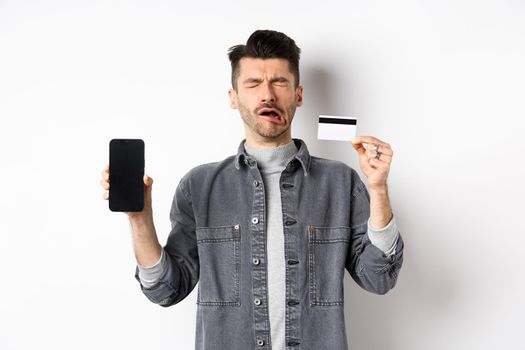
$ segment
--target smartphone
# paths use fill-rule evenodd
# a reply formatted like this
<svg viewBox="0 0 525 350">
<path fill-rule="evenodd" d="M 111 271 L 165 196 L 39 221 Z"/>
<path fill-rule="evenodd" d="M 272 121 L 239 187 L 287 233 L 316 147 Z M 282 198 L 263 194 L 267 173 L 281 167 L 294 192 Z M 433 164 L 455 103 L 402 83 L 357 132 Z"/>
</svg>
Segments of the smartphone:
<svg viewBox="0 0 525 350">
<path fill-rule="evenodd" d="M 109 192 L 109 210 L 117 212 L 139 212 L 143 210 L 144 204 L 144 184 L 143 180 L 145 163 L 144 141 L 140 139 L 112 139 L 109 144 L 109 181 L 110 185 Z"/>
</svg>

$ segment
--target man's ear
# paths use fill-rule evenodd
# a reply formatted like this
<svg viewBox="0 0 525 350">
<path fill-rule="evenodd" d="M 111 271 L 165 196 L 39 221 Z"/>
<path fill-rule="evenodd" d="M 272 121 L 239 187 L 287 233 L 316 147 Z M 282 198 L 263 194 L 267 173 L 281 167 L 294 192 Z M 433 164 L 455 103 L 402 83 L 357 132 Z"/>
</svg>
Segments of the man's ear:
<svg viewBox="0 0 525 350">
<path fill-rule="evenodd" d="M 232 109 L 236 109 L 238 108 L 237 99 L 237 95 L 236 91 L 232 88 L 231 87 L 228 91 L 229 96 L 230 100 L 230 106 Z"/>
<path fill-rule="evenodd" d="M 296 104 L 297 106 L 301 106 L 303 101 L 302 95 L 303 93 L 303 88 L 300 84 L 296 89 Z"/>
</svg>

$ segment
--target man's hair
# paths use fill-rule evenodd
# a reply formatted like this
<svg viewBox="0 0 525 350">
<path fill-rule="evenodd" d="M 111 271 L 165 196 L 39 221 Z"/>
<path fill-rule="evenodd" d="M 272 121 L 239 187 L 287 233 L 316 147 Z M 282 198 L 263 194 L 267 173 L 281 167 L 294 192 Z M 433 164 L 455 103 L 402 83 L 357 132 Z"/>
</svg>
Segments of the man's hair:
<svg viewBox="0 0 525 350">
<path fill-rule="evenodd" d="M 282 58 L 288 61 L 290 71 L 294 76 L 296 88 L 299 84 L 299 61 L 301 49 L 295 43 L 295 41 L 283 33 L 271 30 L 256 30 L 248 39 L 245 45 L 243 44 L 233 46 L 229 48 L 228 53 L 232 69 L 231 75 L 232 87 L 237 91 L 237 82 L 240 72 L 239 61 L 244 57 L 268 59 L 266 58 Z"/>
</svg>

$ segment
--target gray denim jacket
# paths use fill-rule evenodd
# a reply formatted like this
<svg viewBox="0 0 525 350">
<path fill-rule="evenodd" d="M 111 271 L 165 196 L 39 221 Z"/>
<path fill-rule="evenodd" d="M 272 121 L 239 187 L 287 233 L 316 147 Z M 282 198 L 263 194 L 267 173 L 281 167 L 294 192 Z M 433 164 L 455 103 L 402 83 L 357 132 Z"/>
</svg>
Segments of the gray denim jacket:
<svg viewBox="0 0 525 350">
<path fill-rule="evenodd" d="M 153 302 L 166 307 L 176 304 L 189 295 L 198 282 L 195 350 L 224 350 L 271 349 L 268 308 L 264 185 L 256 161 L 245 152 L 243 139 L 237 153 L 221 161 L 196 166 L 183 176 L 176 189 L 170 213 L 172 228 L 164 249 L 169 261 L 166 271 L 157 283 L 150 288 L 141 287 L 144 294 Z M 303 140 L 293 138 L 299 150 L 283 171 L 280 180 L 285 245 L 286 275 L 286 350 L 347 350 L 343 302 L 343 280 L 345 268 L 360 287 L 377 294 L 384 294 L 394 287 L 403 262 L 403 241 L 400 234 L 395 254 L 388 257 L 378 248 L 370 243 L 367 233 L 367 222 L 370 216 L 370 199 L 368 191 L 355 170 L 342 162 L 311 156 Z M 134 277 L 140 282 L 138 266 Z"/>
</svg>

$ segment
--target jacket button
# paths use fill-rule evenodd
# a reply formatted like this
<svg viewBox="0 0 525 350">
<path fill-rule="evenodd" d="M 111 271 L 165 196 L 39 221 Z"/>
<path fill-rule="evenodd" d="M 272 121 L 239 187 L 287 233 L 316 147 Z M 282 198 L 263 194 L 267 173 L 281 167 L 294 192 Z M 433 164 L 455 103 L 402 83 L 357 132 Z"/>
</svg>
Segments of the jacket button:
<svg viewBox="0 0 525 350">
<path fill-rule="evenodd" d="M 259 265 L 260 261 L 258 258 L 253 258 L 252 261 L 254 265 Z"/>
<path fill-rule="evenodd" d="M 257 345 L 259 346 L 263 346 L 264 345 L 264 341 L 260 339 L 257 340 Z"/>
<path fill-rule="evenodd" d="M 252 218 L 252 222 L 253 224 L 257 224 L 259 221 L 257 217 L 253 217 L 255 218 Z"/>
<path fill-rule="evenodd" d="M 237 224 L 234 226 L 235 231 L 236 230 L 238 230 L 240 226 Z"/>
<path fill-rule="evenodd" d="M 253 184 L 256 188 L 259 184 L 260 183 L 256 180 L 255 181 L 254 179 Z"/>
<path fill-rule="evenodd" d="M 254 301 L 255 305 L 260 305 L 261 304 L 261 300 L 259 298 L 255 298 Z"/>
</svg>

